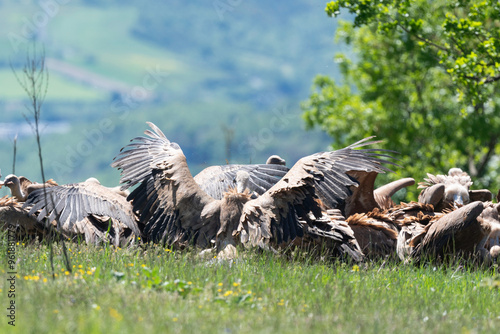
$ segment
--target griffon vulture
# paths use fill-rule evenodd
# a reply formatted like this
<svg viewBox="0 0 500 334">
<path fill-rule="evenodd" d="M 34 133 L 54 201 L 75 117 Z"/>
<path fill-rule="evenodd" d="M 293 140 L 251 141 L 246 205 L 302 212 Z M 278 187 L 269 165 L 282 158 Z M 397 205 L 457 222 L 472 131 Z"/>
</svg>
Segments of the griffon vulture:
<svg viewBox="0 0 500 334">
<path fill-rule="evenodd" d="M 57 186 L 57 183 L 51 179 L 44 184 L 40 184 L 35 182 L 31 182 L 30 180 L 23 176 L 18 177 L 18 176 L 11 174 L 5 177 L 4 181 L 0 181 L 0 189 L 2 186 L 6 186 L 10 189 L 12 196 L 16 198 L 20 202 L 24 202 L 29 194 L 33 191 L 44 187 L 48 187 Z"/>
<path fill-rule="evenodd" d="M 5 231 L 10 230 L 9 234 L 13 232 L 17 240 L 22 240 L 31 239 L 44 236 L 46 231 L 41 224 L 38 223 L 35 218 L 29 215 L 27 210 L 23 209 L 21 203 L 19 203 L 15 197 L 3 196 L 5 197 L 0 198 L 0 230 Z"/>
<path fill-rule="evenodd" d="M 35 190 L 27 198 L 24 207 L 30 207 L 29 214 L 37 215 L 37 221 L 41 222 L 46 216 L 49 223 L 54 225 L 54 221 L 58 222 L 56 225 L 63 234 L 85 235 L 87 243 L 97 243 L 110 240 L 116 246 L 125 244 L 133 238 L 133 234 L 140 237 L 140 232 L 137 225 L 136 216 L 132 209 L 132 205 L 128 202 L 119 189 L 109 188 L 101 185 L 97 179 L 91 178 L 82 183 L 70 184 Z"/>
<path fill-rule="evenodd" d="M 470 203 L 472 201 L 490 201 L 492 198 L 492 193 L 486 189 L 478 190 L 470 190 L 469 188 L 473 183 L 469 175 L 458 168 L 451 168 L 447 175 L 434 175 L 427 173 L 428 177 L 424 182 L 420 182 L 418 188 L 424 188 L 419 196 L 419 202 L 433 205 L 436 211 L 440 212 L 446 209 L 449 209 Z"/>
<path fill-rule="evenodd" d="M 333 209 L 337 216 L 333 217 L 328 213 L 332 211 L 326 205 L 328 194 L 322 193 L 329 190 L 319 182 L 315 183 L 317 189 L 316 194 L 321 202 L 325 217 L 329 217 L 331 224 L 339 228 L 352 229 L 355 237 L 364 254 L 370 257 L 385 256 L 395 253 L 397 235 L 399 231 L 391 221 L 389 217 L 382 219 L 383 215 L 378 208 L 385 209 L 395 206 L 391 198 L 399 189 L 415 184 L 414 178 L 406 178 L 391 182 L 374 190 L 374 178 L 365 178 L 364 183 L 357 186 L 363 190 L 356 193 L 357 197 L 350 201 L 352 207 L 363 207 L 362 211 L 374 209 L 366 213 L 355 213 L 347 218 L 347 222 L 340 209 Z M 215 199 L 222 199 L 225 192 L 235 185 L 236 175 L 239 171 L 246 171 L 249 175 L 248 187 L 252 194 L 261 195 L 275 184 L 288 172 L 288 168 L 282 166 L 268 165 L 272 162 L 279 165 L 277 156 L 271 156 L 264 165 L 225 165 L 208 167 L 195 176 L 195 180 L 202 190 Z M 354 204 L 360 201 L 360 198 L 371 198 L 371 206 L 366 205 L 362 206 Z M 344 211 L 353 212 L 351 208 L 344 208 Z"/>
<path fill-rule="evenodd" d="M 148 122 L 152 130 L 145 130 L 146 137 L 137 137 L 118 154 L 111 166 L 121 170 L 123 189 L 139 185 L 129 196 L 135 211 L 139 213 L 140 227 L 145 237 L 150 240 L 183 247 L 190 243 L 203 248 L 210 247 L 214 241 L 217 251 L 232 255 L 238 241 L 244 245 L 265 248 L 289 245 L 296 240 L 327 240 L 338 245 L 330 249 L 343 253 L 357 253 L 356 249 L 346 250 L 340 246 L 344 239 L 332 227 L 328 220 L 322 221 L 322 211 L 317 201 L 316 184 L 320 184 L 331 191 L 328 195 L 335 207 L 344 208 L 352 189 L 358 185 L 356 174 L 382 173 L 390 170 L 381 163 L 395 164 L 384 159 L 392 157 L 379 153 L 385 150 L 369 149 L 355 149 L 375 143 L 365 139 L 338 151 L 317 153 L 301 159 L 275 184 L 257 198 L 252 199 L 248 187 L 249 173 L 237 173 L 236 188 L 229 188 L 220 200 L 212 198 L 196 183 L 188 168 L 185 156 L 178 144 L 169 141 L 159 128 Z"/>
<path fill-rule="evenodd" d="M 484 203 L 479 201 L 475 201 L 451 212 L 444 215 L 440 218 L 427 225 L 419 238 L 414 240 L 414 248 L 410 256 L 418 262 L 426 257 L 428 259 L 443 258 L 447 256 L 459 255 L 468 257 L 477 256 L 482 260 L 486 260 L 490 257 L 489 252 L 484 247 L 491 230 L 491 223 L 498 220 L 498 213 L 496 208 L 486 207 Z"/>
</svg>

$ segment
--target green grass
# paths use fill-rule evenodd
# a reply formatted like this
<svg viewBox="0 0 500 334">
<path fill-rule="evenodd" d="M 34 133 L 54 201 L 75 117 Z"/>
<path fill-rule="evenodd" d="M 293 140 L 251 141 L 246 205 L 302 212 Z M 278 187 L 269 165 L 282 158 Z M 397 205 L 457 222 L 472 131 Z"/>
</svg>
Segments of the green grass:
<svg viewBox="0 0 500 334">
<path fill-rule="evenodd" d="M 289 332 L 296 333 L 310 332 L 377 333 L 393 332 L 440 333 L 495 332 L 500 324 L 499 276 L 496 267 L 492 269 L 463 269 L 426 266 L 419 268 L 397 264 L 364 264 L 358 265 L 314 261 L 306 259 L 292 260 L 266 253 L 244 252 L 242 257 L 233 263 L 219 263 L 198 259 L 194 253 L 172 252 L 157 246 L 145 250 L 96 247 L 71 243 L 69 249 L 72 272 L 67 272 L 64 266 L 60 246 L 55 246 L 55 280 L 51 275 L 48 247 L 40 244 L 16 245 L 17 264 L 16 297 L 17 314 L 15 330 L 21 333 L 55 333 L 76 331 L 80 333 L 195 332 L 210 333 L 230 332 L 253 333 Z M 6 306 L 8 285 L 5 279 L 0 287 Z M 5 254 L 0 262 L 3 276 L 7 270 Z M 6 238 L 2 237 L 2 253 L 6 254 Z M 2 333 L 7 326 L 5 317 L 2 321 Z"/>
</svg>

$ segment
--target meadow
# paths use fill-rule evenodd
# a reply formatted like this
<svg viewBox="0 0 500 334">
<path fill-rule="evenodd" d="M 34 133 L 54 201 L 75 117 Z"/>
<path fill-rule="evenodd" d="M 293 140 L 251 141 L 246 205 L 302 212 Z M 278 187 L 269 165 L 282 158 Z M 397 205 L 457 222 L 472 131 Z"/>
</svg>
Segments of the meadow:
<svg viewBox="0 0 500 334">
<path fill-rule="evenodd" d="M 196 251 L 180 252 L 159 246 L 122 248 L 107 246 L 89 246 L 83 243 L 66 243 L 71 271 L 66 268 L 61 244 L 53 244 L 54 272 L 51 268 L 49 244 L 19 242 L 15 245 L 16 261 L 15 301 L 16 309 L 15 327 L 9 326 L 6 309 L 13 298 L 8 298 L 9 283 L 5 278 L 0 285 L 3 304 L 2 332 L 37 333 L 92 333 L 189 332 L 212 333 L 273 333 L 277 332 L 296 333 L 387 333 L 391 332 L 434 333 L 471 333 L 496 332 L 500 326 L 499 270 L 497 264 L 487 268 L 467 266 L 404 265 L 394 260 L 356 264 L 315 259 L 304 253 L 285 256 L 242 249 L 239 258 L 231 262 L 222 262 L 215 259 L 200 259 Z M 7 236 L 3 235 L 0 240 L 2 255 L 0 262 L 1 277 L 8 277 L 7 248 Z"/>
</svg>

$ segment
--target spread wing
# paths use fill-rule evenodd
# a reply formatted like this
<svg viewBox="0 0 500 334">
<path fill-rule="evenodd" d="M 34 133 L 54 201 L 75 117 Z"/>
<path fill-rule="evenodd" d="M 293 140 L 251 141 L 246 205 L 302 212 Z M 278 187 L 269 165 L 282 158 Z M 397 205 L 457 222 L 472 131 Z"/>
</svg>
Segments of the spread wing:
<svg viewBox="0 0 500 334">
<path fill-rule="evenodd" d="M 336 209 L 344 207 L 347 199 L 352 193 L 350 188 L 358 186 L 358 181 L 349 173 L 382 173 L 390 170 L 382 165 L 383 163 L 394 164 L 386 159 L 393 157 L 383 154 L 389 151 L 373 149 L 355 149 L 378 142 L 369 142 L 370 137 L 338 151 L 317 153 L 299 160 L 282 179 L 265 193 L 256 199 L 250 201 L 245 205 L 237 232 L 241 234 L 241 242 L 264 247 L 270 243 L 278 244 L 282 242 L 287 242 L 305 233 L 313 233 L 313 226 L 322 213 L 317 200 L 319 192 L 328 195 L 328 199 Z M 327 226 L 323 226 L 326 232 L 331 229 Z"/>
<path fill-rule="evenodd" d="M 239 165 L 229 165 L 213 166 L 206 168 L 194 177 L 194 179 L 201 189 L 215 199 L 222 199 L 223 193 L 228 191 L 229 187 L 235 187 L 234 180 L 238 171 L 247 171 L 249 174 L 249 182 L 248 187 L 252 194 L 254 191 L 257 195 L 261 195 L 275 184 L 288 172 L 289 168 L 281 165 L 273 164 Z"/>
<path fill-rule="evenodd" d="M 445 215 L 426 228 L 426 232 L 420 244 L 416 245 L 410 256 L 419 261 L 423 255 L 433 256 L 438 255 L 442 256 L 447 252 L 457 252 L 461 250 L 472 250 L 478 242 L 483 236 L 477 218 L 483 211 L 484 207 L 482 202 L 477 201 L 464 206 Z"/>
<path fill-rule="evenodd" d="M 81 183 L 71 184 L 38 189 L 31 192 L 26 201 L 24 207 L 31 206 L 29 214 L 34 214 L 40 209 L 37 220 L 40 221 L 48 216 L 49 223 L 58 217 L 60 224 L 69 230 L 73 230 L 75 224 L 92 215 L 109 217 L 117 220 L 129 228 L 137 235 L 141 235 L 136 222 L 134 213 L 131 205 L 124 197 L 109 189 L 97 183 L 91 182 L 83 182 Z"/>
<path fill-rule="evenodd" d="M 153 131 L 145 130 L 146 137 L 135 137 L 130 144 L 124 147 L 111 166 L 121 170 L 121 176 L 122 190 L 137 185 L 139 186 L 131 192 L 128 198 L 133 204 L 133 209 L 140 214 L 140 226 L 146 239 L 157 242 L 161 241 L 182 246 L 189 241 L 202 247 L 207 247 L 214 238 L 219 227 L 219 217 L 220 203 L 201 190 L 193 178 L 188 168 L 185 156 L 178 144 L 169 141 L 159 128 L 148 122 Z"/>
</svg>

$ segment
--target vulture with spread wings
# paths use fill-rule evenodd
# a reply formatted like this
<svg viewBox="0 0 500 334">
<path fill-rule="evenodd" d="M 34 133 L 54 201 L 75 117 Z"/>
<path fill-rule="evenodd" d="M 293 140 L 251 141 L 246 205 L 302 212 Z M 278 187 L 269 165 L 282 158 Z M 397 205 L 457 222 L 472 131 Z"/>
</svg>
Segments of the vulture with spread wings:
<svg viewBox="0 0 500 334">
<path fill-rule="evenodd" d="M 228 188 L 221 199 L 215 199 L 202 190 L 191 175 L 184 155 L 178 144 L 169 141 L 159 128 L 148 122 L 152 130 L 145 130 L 146 137 L 136 137 L 118 154 L 111 166 L 121 170 L 122 190 L 138 185 L 127 198 L 132 201 L 134 210 L 139 214 L 139 226 L 145 238 L 154 242 L 163 242 L 169 245 L 182 247 L 191 244 L 204 248 L 210 247 L 214 243 L 218 251 L 230 256 L 234 253 L 236 243 L 246 246 L 257 246 L 265 249 L 295 245 L 325 245 L 335 254 L 347 254 L 358 260 L 362 255 L 354 238 L 325 217 L 317 196 L 317 184 L 328 190 L 328 199 L 331 205 L 341 209 L 346 206 L 346 201 L 359 184 L 356 176 L 370 175 L 390 171 L 383 163 L 396 165 L 386 159 L 393 158 L 381 149 L 356 149 L 376 143 L 367 138 L 338 151 L 317 153 L 300 159 L 282 178 L 259 196 L 253 199 L 248 187 L 251 171 L 237 171 L 236 176 L 236 188 Z"/>
<path fill-rule="evenodd" d="M 137 225 L 137 218 L 132 209 L 132 205 L 126 199 L 124 195 L 117 189 L 105 187 L 95 178 L 89 178 L 84 182 L 37 189 L 29 194 L 23 208 L 29 208 L 29 215 L 37 215 L 37 221 L 41 222 L 46 216 L 49 224 L 55 225 L 65 235 L 84 235 L 87 243 L 98 243 L 109 240 L 117 246 L 127 244 L 134 236 L 140 236 L 140 231 Z"/>
</svg>

